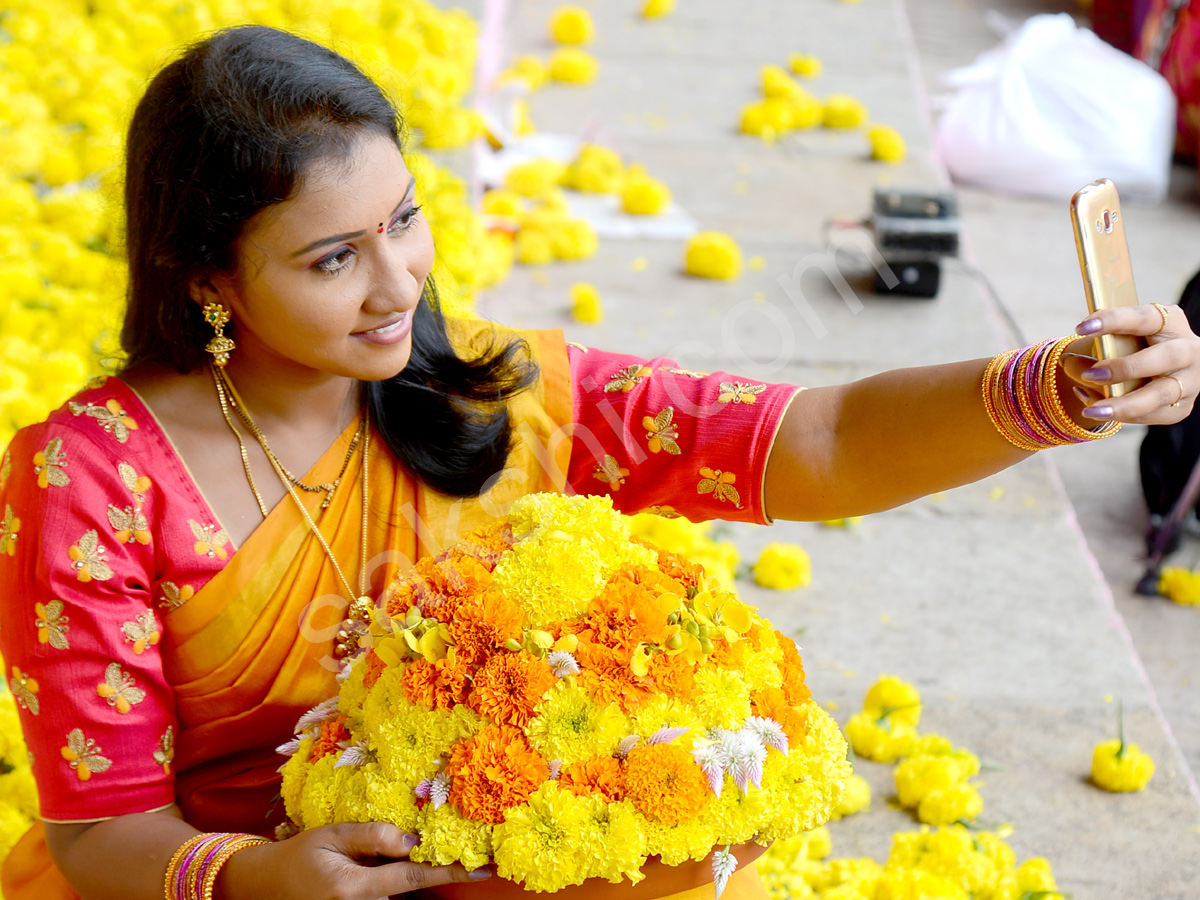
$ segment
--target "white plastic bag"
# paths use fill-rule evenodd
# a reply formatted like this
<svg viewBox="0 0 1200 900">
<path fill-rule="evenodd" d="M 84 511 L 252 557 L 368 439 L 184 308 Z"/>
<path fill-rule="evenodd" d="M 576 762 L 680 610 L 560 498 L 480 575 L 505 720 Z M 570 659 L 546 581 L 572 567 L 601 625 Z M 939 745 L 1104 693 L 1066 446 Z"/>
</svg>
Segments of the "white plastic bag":
<svg viewBox="0 0 1200 900">
<path fill-rule="evenodd" d="M 1158 204 L 1166 195 L 1175 131 L 1175 99 L 1165 79 L 1146 65 L 1105 44 L 1090 30 L 1078 28 L 1068 14 L 1032 16 L 997 48 L 981 54 L 972 65 L 949 72 L 946 80 L 957 89 L 938 125 L 937 145 L 953 179 L 1005 192 L 1066 200 L 1082 185 L 1101 177 L 1112 178 L 1124 199 Z"/>
</svg>

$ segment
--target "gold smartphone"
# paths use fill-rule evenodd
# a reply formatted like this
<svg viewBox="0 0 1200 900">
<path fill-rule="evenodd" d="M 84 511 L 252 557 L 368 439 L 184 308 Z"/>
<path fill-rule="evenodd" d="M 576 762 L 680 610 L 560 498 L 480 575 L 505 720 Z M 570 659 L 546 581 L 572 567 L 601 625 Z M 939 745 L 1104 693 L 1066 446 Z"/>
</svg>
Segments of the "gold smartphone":
<svg viewBox="0 0 1200 900">
<path fill-rule="evenodd" d="M 1073 195 L 1070 206 L 1076 244 L 1089 311 L 1126 306 L 1137 306 L 1138 302 L 1117 190 L 1111 179 L 1100 179 L 1085 186 Z M 1095 339 L 1095 355 L 1102 360 L 1130 355 L 1148 345 L 1144 338 L 1125 335 L 1103 335 Z M 1147 383 L 1145 379 L 1104 386 L 1106 397 L 1120 397 Z"/>
</svg>

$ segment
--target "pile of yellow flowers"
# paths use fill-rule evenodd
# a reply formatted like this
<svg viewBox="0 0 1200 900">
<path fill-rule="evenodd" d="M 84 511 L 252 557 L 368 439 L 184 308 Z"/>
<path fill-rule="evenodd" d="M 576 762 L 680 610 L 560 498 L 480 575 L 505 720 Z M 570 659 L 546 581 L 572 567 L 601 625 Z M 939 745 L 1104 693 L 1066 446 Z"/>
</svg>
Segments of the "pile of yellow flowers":
<svg viewBox="0 0 1200 900">
<path fill-rule="evenodd" d="M 740 131 L 771 142 L 791 131 L 808 129 L 820 126 L 835 129 L 853 129 L 867 126 L 869 114 L 865 105 L 853 96 L 838 93 L 830 94 L 822 100 L 817 98 L 792 77 L 792 73 L 813 78 L 821 72 L 821 62 L 814 57 L 793 54 L 790 60 L 791 73 L 779 65 L 764 65 L 760 71 L 760 85 L 763 97 L 743 107 L 740 118 Z M 901 135 L 889 126 L 875 124 L 865 129 L 872 157 L 881 161 L 898 162 L 906 156 L 906 145 Z"/>
<path fill-rule="evenodd" d="M 826 821 L 838 803 L 850 767 L 838 725 L 810 698 L 798 649 L 696 563 L 631 534 L 630 520 L 612 510 L 610 498 L 533 494 L 515 501 L 507 518 L 474 531 L 436 559 L 424 559 L 385 592 L 370 632 L 370 647 L 351 663 L 338 695 L 300 718 L 296 739 L 279 749 L 292 757 L 284 767 L 282 793 L 291 822 L 303 829 L 338 822 L 386 821 L 421 836 L 412 859 L 475 869 L 494 861 L 499 875 L 535 891 L 552 891 L 593 878 L 638 883 L 648 856 L 659 856 L 668 866 L 711 857 L 718 895 L 737 865 L 731 845 L 791 838 Z"/>
<path fill-rule="evenodd" d="M 0 679 L 0 864 L 19 838 L 29 829 L 38 814 L 36 787 L 32 774 L 28 752 L 22 736 L 15 700 L 7 688 L 4 679 Z M 0 671 L 7 671 L 1 657 Z"/>
<path fill-rule="evenodd" d="M 1036 856 L 1018 865 L 1013 850 L 996 832 L 972 831 L 956 825 L 945 828 L 895 833 L 888 860 L 882 865 L 870 858 L 825 859 L 833 847 L 827 828 L 777 842 L 755 863 L 773 900 L 915 900 L 920 897 L 942 900 L 971 900 L 978 897 L 993 900 L 1062 900 L 1048 861 Z"/>
<path fill-rule="evenodd" d="M 0 358 L 0 447 L 18 427 L 40 419 L 113 359 L 127 280 L 119 256 L 121 220 L 119 162 L 128 119 L 147 79 L 184 45 L 219 27 L 250 23 L 286 28 L 330 46 L 353 59 L 399 103 L 415 145 L 438 149 L 463 145 L 478 133 L 481 121 L 464 103 L 472 85 L 477 25 L 462 10 L 442 11 L 427 0 L 348 0 L 333 7 L 311 0 L 149 0 L 135 4 L 109 0 L 8 0 L 0 18 Z M 417 153 L 408 154 L 437 244 L 442 292 L 452 310 L 465 313 L 475 290 L 501 279 L 511 266 L 512 246 L 503 236 L 487 234 L 462 182 Z"/>
</svg>

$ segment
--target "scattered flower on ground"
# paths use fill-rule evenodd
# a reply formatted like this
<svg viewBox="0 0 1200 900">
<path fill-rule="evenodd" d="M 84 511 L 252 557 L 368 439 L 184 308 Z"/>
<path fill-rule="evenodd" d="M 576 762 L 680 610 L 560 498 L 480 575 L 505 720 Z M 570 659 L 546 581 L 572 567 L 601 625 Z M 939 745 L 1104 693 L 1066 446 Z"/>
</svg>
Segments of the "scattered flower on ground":
<svg viewBox="0 0 1200 900">
<path fill-rule="evenodd" d="M 688 274 L 698 277 L 723 280 L 731 280 L 739 277 L 742 266 L 742 251 L 734 239 L 727 234 L 714 231 L 701 231 L 692 237 L 688 242 L 685 253 L 685 269 Z"/>
<path fill-rule="evenodd" d="M 764 548 L 753 568 L 755 582 L 760 586 L 778 590 L 788 590 L 808 585 L 812 579 L 811 563 L 808 553 L 799 545 L 777 542 L 772 542 Z"/>
</svg>

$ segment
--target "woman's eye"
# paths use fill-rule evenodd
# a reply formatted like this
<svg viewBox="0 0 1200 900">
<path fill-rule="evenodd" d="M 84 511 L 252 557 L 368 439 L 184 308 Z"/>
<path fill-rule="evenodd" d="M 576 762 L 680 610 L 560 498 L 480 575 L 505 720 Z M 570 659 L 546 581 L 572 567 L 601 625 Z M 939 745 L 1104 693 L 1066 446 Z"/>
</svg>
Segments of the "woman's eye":
<svg viewBox="0 0 1200 900">
<path fill-rule="evenodd" d="M 422 207 L 415 204 L 396 217 L 391 224 L 389 231 L 394 234 L 406 231 L 412 227 L 415 223 L 416 217 Z"/>
<path fill-rule="evenodd" d="M 335 275 L 348 265 L 353 255 L 353 251 L 348 247 L 344 247 L 336 252 L 318 261 L 313 267 L 323 274 L 330 275 Z"/>
</svg>

